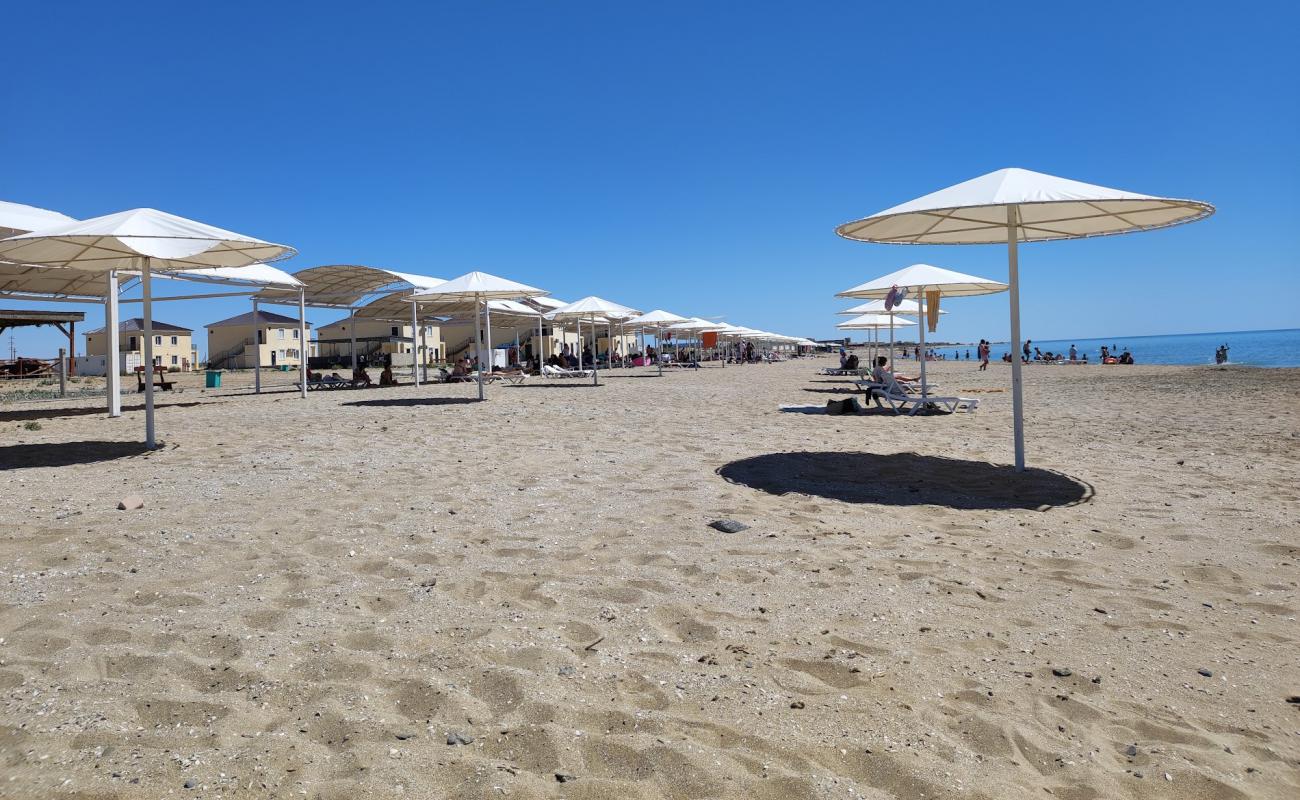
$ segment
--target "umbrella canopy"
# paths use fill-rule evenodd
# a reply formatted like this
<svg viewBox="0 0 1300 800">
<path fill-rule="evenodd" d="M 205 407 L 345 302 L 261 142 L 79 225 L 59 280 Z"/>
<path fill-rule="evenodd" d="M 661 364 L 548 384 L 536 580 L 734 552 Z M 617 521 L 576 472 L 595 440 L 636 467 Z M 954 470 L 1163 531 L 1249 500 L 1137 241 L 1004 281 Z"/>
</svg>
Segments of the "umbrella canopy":
<svg viewBox="0 0 1300 800">
<path fill-rule="evenodd" d="M 1113 189 L 1017 168 L 1007 168 L 978 177 L 837 227 L 836 232 L 843 237 L 860 241 L 905 244 L 974 244 L 1007 242 L 1008 251 L 1012 353 L 1020 350 L 1018 242 L 1090 237 L 1150 230 L 1194 221 L 1211 216 L 1215 207 L 1203 201 L 1168 198 Z M 1012 373 L 1015 470 L 1024 470 L 1023 401 L 1020 358 L 1012 357 Z"/>
<path fill-rule="evenodd" d="M 4 237 L 72 223 L 75 219 L 61 213 L 27 205 L 6 201 L 0 201 L 0 237 Z"/>
<path fill-rule="evenodd" d="M 848 330 L 887 329 L 891 327 L 905 327 L 915 324 L 910 321 L 900 321 L 887 314 L 863 314 L 838 324 L 835 328 Z"/>
<path fill-rule="evenodd" d="M 627 327 L 650 328 L 662 327 L 686 322 L 688 319 L 660 309 L 655 310 L 626 320 Z"/>
<path fill-rule="evenodd" d="M 1007 241 L 1009 209 L 1017 211 L 1017 237 L 1019 241 L 1043 241 L 1135 232 L 1195 221 L 1211 215 L 1215 207 L 1202 201 L 1165 198 L 1103 187 L 1018 168 L 1000 169 L 840 226 L 835 231 L 843 237 L 861 241 L 909 244 L 950 244 L 1003 243 Z"/>
<path fill-rule="evenodd" d="M 547 291 L 479 271 L 474 271 L 431 288 L 419 290 L 411 298 L 416 301 L 434 303 L 459 300 L 516 300 L 547 295 Z"/>
<path fill-rule="evenodd" d="M 1006 284 L 925 264 L 915 264 L 905 268 L 838 293 L 836 297 L 883 299 L 895 287 L 918 291 L 924 289 L 932 291 L 939 290 L 943 296 L 967 296 L 1001 292 L 1009 289 Z"/>
<path fill-rule="evenodd" d="M 892 309 L 886 309 L 884 299 L 864 303 L 835 312 L 840 315 L 854 316 L 864 314 L 885 314 L 914 316 L 922 311 L 923 305 L 915 300 L 906 299 L 894 305 Z M 939 313 L 943 315 L 949 313 L 941 309 Z"/>
<path fill-rule="evenodd" d="M 297 252 L 293 248 L 257 239 L 145 207 L 77 222 L 67 223 L 0 240 L 0 258 L 10 261 L 99 272 L 139 269 L 142 259 L 148 259 L 149 269 L 157 271 L 182 271 L 207 267 L 242 267 L 259 262 L 268 263 L 290 257 Z"/>
<path fill-rule="evenodd" d="M 264 241 L 152 209 L 135 209 L 79 222 L 71 222 L 0 240 L 0 259 L 51 267 L 71 268 L 87 272 L 112 272 L 118 270 L 136 270 L 140 272 L 143 298 L 146 447 L 154 450 L 154 369 L 152 351 L 152 298 L 150 276 L 152 270 L 183 272 L 212 267 L 242 267 L 285 259 L 296 252 L 293 248 Z M 305 371 L 306 357 L 300 360 Z"/>
<path fill-rule="evenodd" d="M 415 303 L 433 305 L 432 313 L 436 314 L 444 307 L 453 307 L 458 303 L 472 301 L 476 308 L 483 306 L 487 316 L 486 339 L 486 350 L 489 355 L 493 352 L 491 344 L 490 309 L 486 307 L 486 302 L 494 300 L 517 300 L 542 297 L 550 293 L 544 290 L 479 271 L 474 271 L 433 287 L 415 292 L 410 298 Z M 484 365 L 480 362 L 478 372 L 478 392 L 480 400 L 484 399 Z"/>
</svg>

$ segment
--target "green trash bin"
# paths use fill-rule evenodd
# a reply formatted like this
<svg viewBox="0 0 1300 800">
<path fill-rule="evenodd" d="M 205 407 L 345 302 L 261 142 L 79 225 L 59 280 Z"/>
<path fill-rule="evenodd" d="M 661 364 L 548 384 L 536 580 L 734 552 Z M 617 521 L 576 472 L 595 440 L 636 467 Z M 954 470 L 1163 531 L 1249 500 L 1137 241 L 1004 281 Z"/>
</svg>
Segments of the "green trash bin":
<svg viewBox="0 0 1300 800">
<path fill-rule="evenodd" d="M 219 370 L 207 370 L 205 374 L 205 388 L 220 388 L 222 372 Z"/>
<path fill-rule="evenodd" d="M 281 364 L 283 365 L 278 365 L 279 371 L 284 372 L 288 372 L 289 370 L 289 365 L 285 364 Z"/>
</svg>

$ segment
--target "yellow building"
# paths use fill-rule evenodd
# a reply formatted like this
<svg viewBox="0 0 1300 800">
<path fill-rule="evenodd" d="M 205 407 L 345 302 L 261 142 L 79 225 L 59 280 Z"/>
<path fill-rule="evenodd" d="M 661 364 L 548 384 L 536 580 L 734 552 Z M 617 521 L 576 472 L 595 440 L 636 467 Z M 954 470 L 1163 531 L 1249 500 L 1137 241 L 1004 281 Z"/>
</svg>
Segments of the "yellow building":
<svg viewBox="0 0 1300 800">
<path fill-rule="evenodd" d="M 260 347 L 260 365 L 265 368 L 287 365 L 295 367 L 300 365 L 304 346 L 300 338 L 299 320 L 259 309 L 255 323 L 253 312 L 208 324 L 208 369 L 253 369 L 257 361 L 256 347 Z M 311 342 L 305 344 L 310 355 Z M 310 341 L 310 324 L 308 324 L 308 338 Z M 253 344 L 255 334 L 257 345 Z"/>
<path fill-rule="evenodd" d="M 152 326 L 154 364 L 172 371 L 190 371 L 197 368 L 197 351 L 193 343 L 191 330 L 154 319 Z M 128 374 L 143 365 L 144 323 L 142 317 L 121 320 L 118 330 L 119 363 L 123 374 Z M 106 327 L 86 333 L 86 355 L 106 357 L 108 353 L 108 337 Z"/>
<path fill-rule="evenodd" d="M 395 366 L 409 365 L 411 361 L 411 325 L 379 320 L 347 317 L 320 327 L 317 333 L 317 353 L 322 357 L 336 358 L 338 364 L 351 364 L 351 344 L 355 333 L 355 338 L 359 363 L 372 364 L 383 362 L 389 356 Z M 443 345 L 440 328 L 436 326 L 422 326 L 418 343 L 425 364 L 438 363 L 443 354 Z M 355 323 L 355 332 L 351 328 Z"/>
</svg>

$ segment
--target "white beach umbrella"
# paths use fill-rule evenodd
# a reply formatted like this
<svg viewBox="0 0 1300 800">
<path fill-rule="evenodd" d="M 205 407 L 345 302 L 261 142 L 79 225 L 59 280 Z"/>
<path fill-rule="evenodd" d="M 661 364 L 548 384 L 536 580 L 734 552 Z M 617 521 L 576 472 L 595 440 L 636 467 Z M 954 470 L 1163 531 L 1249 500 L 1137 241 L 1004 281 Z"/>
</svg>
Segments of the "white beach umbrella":
<svg viewBox="0 0 1300 800">
<path fill-rule="evenodd" d="M 911 321 L 900 321 L 892 314 L 882 313 L 865 313 L 836 325 L 836 329 L 847 330 L 866 330 L 874 333 L 874 338 L 872 342 L 872 358 L 874 367 L 874 356 L 878 347 L 879 331 L 883 329 L 890 331 L 890 354 L 889 358 L 892 366 L 893 356 L 894 328 L 911 326 Z"/>
<path fill-rule="evenodd" d="M 644 329 L 649 328 L 654 328 L 656 333 L 656 351 L 662 351 L 662 335 L 665 327 L 686 322 L 687 318 L 679 316 L 661 309 L 657 309 L 627 320 L 626 324 Z M 656 352 L 656 363 L 658 374 L 662 377 L 662 362 L 661 353 Z"/>
<path fill-rule="evenodd" d="M 128 270 L 139 271 L 143 296 L 146 428 L 146 444 L 149 449 L 155 448 L 151 272 L 155 271 L 182 272 L 214 267 L 242 267 L 281 260 L 297 253 L 293 248 L 257 239 L 156 210 L 147 208 L 126 211 L 82 221 L 63 224 L 0 240 L 0 259 L 45 266 L 104 273 Z"/>
<path fill-rule="evenodd" d="M 1008 290 L 1006 284 L 925 264 L 916 264 L 838 293 L 838 297 L 860 298 L 865 299 L 886 297 L 894 288 L 905 289 L 922 297 L 928 292 L 948 296 L 969 296 L 995 293 Z M 918 322 L 922 400 L 927 397 L 925 338 L 926 318 L 920 315 Z M 928 315 L 930 309 L 928 304 L 923 307 Z"/>
<path fill-rule="evenodd" d="M 594 331 L 594 326 L 602 321 L 608 322 L 612 318 L 617 317 L 624 318 L 635 317 L 635 311 L 626 306 L 594 296 L 588 296 L 545 314 L 547 318 L 557 321 L 575 321 L 580 325 L 583 320 L 589 321 Z M 598 375 L 593 352 L 592 370 L 593 374 L 593 385 L 598 385 Z M 593 347 L 596 338 L 593 334 Z"/>
<path fill-rule="evenodd" d="M 924 305 L 915 300 L 905 299 L 895 304 L 892 308 L 886 308 L 886 300 L 875 300 L 854 306 L 848 309 L 842 310 L 836 313 L 844 315 L 879 314 L 887 314 L 891 316 L 914 316 L 923 312 Z M 890 326 L 889 359 L 892 366 L 894 358 L 894 329 L 901 326 Z M 945 316 L 948 312 L 940 309 L 939 314 Z"/>
<path fill-rule="evenodd" d="M 1213 205 L 1200 201 L 1165 198 L 1107 188 L 1022 169 L 1012 168 L 992 172 L 838 227 L 835 231 L 843 237 L 860 241 L 905 244 L 978 244 L 1007 242 L 1008 249 L 1012 351 L 1012 372 L 1016 471 L 1024 470 L 1023 414 L 1020 349 L 1018 242 L 1045 241 L 1127 233 L 1166 227 L 1202 219 L 1214 213 Z"/>
<path fill-rule="evenodd" d="M 491 300 L 516 300 L 541 297 L 550 293 L 544 290 L 479 271 L 474 271 L 431 288 L 418 291 L 410 297 L 413 302 L 432 306 L 432 313 L 437 314 L 440 307 L 452 308 L 458 303 L 473 302 L 477 319 L 480 311 L 487 315 L 487 330 L 486 348 L 491 361 L 490 311 L 483 307 Z M 480 362 L 478 372 L 478 393 L 480 401 L 484 399 L 484 367 L 480 348 Z M 483 327 L 476 323 L 476 336 L 478 341 L 483 341 Z"/>
</svg>

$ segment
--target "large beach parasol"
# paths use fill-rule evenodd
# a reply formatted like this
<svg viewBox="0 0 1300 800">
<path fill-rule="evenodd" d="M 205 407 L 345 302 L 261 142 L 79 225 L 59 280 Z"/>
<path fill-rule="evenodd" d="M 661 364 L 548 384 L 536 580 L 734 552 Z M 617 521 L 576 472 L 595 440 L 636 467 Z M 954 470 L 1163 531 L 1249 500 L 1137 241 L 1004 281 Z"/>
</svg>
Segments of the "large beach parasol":
<svg viewBox="0 0 1300 800">
<path fill-rule="evenodd" d="M 184 272 L 213 267 L 240 267 L 286 259 L 297 252 L 291 247 L 260 240 L 146 207 L 43 229 L 0 240 L 0 259 L 42 266 L 75 269 L 88 272 L 107 273 L 131 269 L 140 273 L 142 297 L 146 423 L 146 447 L 155 448 L 151 272 Z M 308 343 L 303 342 L 304 361 Z"/>
<path fill-rule="evenodd" d="M 77 221 L 71 217 L 58 212 L 8 201 L 0 201 L 0 238 L 68 224 Z"/>
<path fill-rule="evenodd" d="M 662 333 L 665 326 L 673 325 L 688 322 L 687 318 L 682 317 L 660 309 L 655 310 L 627 320 L 625 324 L 638 328 L 654 328 L 656 332 L 656 351 L 662 351 Z M 655 358 L 659 376 L 663 375 L 661 353 L 657 353 Z"/>
<path fill-rule="evenodd" d="M 843 237 L 860 241 L 902 244 L 981 244 L 1006 242 L 1008 246 L 1010 305 L 1015 454 L 1015 470 L 1024 470 L 1023 411 L 1021 380 L 1018 257 L 1017 243 L 1108 235 L 1149 230 L 1200 220 L 1214 213 L 1213 205 L 1201 201 L 1164 198 L 1107 188 L 1022 169 L 1010 168 L 992 172 L 838 227 L 835 231 Z"/>
<path fill-rule="evenodd" d="M 872 352 L 872 365 L 874 369 L 874 356 L 879 346 L 879 331 L 884 328 L 890 331 L 890 364 L 893 368 L 893 329 L 910 325 L 910 322 L 900 321 L 892 314 L 881 312 L 877 313 L 864 313 L 836 325 L 837 330 L 864 330 L 874 332 L 874 338 Z"/>
<path fill-rule="evenodd" d="M 842 315 L 886 314 L 892 317 L 899 316 L 916 316 L 924 313 L 924 305 L 915 300 L 905 299 L 889 307 L 885 300 L 875 300 L 848 308 L 836 313 Z M 889 357 L 891 368 L 894 360 L 894 337 L 893 332 L 897 325 L 890 326 Z M 938 314 L 945 316 L 948 312 L 941 309 Z"/>
<path fill-rule="evenodd" d="M 593 331 L 593 351 L 596 347 L 595 324 L 602 319 L 625 318 L 635 315 L 633 310 L 625 306 L 594 296 L 588 296 L 546 314 L 547 318 L 557 321 L 576 321 L 580 324 L 584 319 L 589 322 Z M 592 372 L 593 376 L 593 385 L 598 385 L 598 371 L 595 367 L 593 352 Z M 583 347 L 580 341 L 578 347 Z"/>
<path fill-rule="evenodd" d="M 416 292 L 410 299 L 415 303 L 433 305 L 435 315 L 439 306 L 452 308 L 458 303 L 473 302 L 476 320 L 476 340 L 482 342 L 483 328 L 479 321 L 482 313 L 491 313 L 482 307 L 490 300 L 514 300 L 543 296 L 549 292 L 479 271 L 474 271 L 429 289 Z M 484 399 L 484 365 L 480 356 L 478 375 L 478 393 L 480 401 Z M 486 350 L 491 361 L 490 317 L 488 315 Z"/>
<path fill-rule="evenodd" d="M 871 299 L 886 298 L 893 289 L 905 289 L 920 296 L 930 293 L 936 293 L 941 296 L 968 296 L 995 293 L 1008 290 L 1006 284 L 925 264 L 916 264 L 836 294 L 840 297 Z M 918 317 L 922 401 L 927 397 L 925 338 L 926 319 Z M 932 310 L 928 304 L 923 307 L 927 314 Z"/>
</svg>

